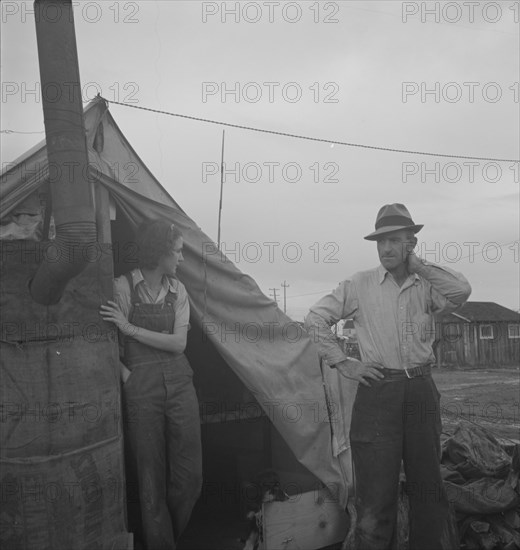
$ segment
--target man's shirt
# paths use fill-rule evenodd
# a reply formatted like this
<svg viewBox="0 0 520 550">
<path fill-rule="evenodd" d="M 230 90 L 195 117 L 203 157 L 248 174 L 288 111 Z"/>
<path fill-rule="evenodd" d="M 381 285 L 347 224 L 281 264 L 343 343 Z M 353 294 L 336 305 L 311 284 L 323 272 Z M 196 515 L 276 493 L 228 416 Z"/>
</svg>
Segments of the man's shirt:
<svg viewBox="0 0 520 550">
<path fill-rule="evenodd" d="M 138 268 L 131 271 L 131 276 L 134 288 L 143 304 L 163 304 L 168 291 L 178 295 L 174 305 L 175 317 L 174 328 L 174 332 L 181 327 L 189 326 L 189 321 L 190 311 L 188 297 L 185 287 L 179 280 L 163 276 L 161 289 L 155 300 L 142 274 L 141 270 Z M 127 319 L 131 308 L 131 294 L 129 285 L 126 276 L 120 276 L 114 280 L 114 299 Z"/>
<path fill-rule="evenodd" d="M 372 362 L 391 369 L 402 369 L 426 364 L 435 360 L 432 347 L 435 336 L 434 314 L 454 310 L 465 302 L 471 293 L 471 288 L 464 276 L 449 269 L 424 262 L 417 273 L 410 275 L 400 288 L 390 273 L 381 265 L 374 269 L 356 273 L 351 280 L 344 281 L 330 294 L 324 297 L 311 307 L 305 323 L 308 331 L 318 344 L 320 353 L 331 366 L 346 359 L 329 327 L 342 319 L 353 318 L 362 360 L 366 362 Z"/>
</svg>

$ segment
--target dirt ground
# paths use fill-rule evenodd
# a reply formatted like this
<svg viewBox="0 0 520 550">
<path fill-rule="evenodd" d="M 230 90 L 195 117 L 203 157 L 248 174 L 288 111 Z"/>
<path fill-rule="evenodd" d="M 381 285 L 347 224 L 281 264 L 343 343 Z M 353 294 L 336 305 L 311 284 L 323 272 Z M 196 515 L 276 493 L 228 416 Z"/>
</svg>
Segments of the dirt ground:
<svg viewBox="0 0 520 550">
<path fill-rule="evenodd" d="M 495 437 L 520 440 L 520 369 L 516 368 L 502 369 L 493 368 L 467 369 L 456 369 L 436 368 L 433 372 L 434 379 L 441 394 L 441 412 L 444 436 L 452 434 L 458 421 L 462 419 L 474 422 L 480 426 L 491 431 Z"/>
</svg>

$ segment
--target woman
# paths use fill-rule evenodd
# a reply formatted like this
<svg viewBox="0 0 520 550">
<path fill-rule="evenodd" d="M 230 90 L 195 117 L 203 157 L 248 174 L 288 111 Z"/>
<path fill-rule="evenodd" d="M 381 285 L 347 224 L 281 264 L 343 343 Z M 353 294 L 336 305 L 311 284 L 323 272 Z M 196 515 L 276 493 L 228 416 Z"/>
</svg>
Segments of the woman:
<svg viewBox="0 0 520 550">
<path fill-rule="evenodd" d="M 101 314 L 105 321 L 114 323 L 119 330 L 123 352 L 122 357 L 122 370 L 126 441 L 130 457 L 135 464 L 141 509 L 144 542 L 148 550 L 173 549 L 188 521 L 193 507 L 200 493 L 202 478 L 200 428 L 198 402 L 192 380 L 192 370 L 184 354 L 189 324 L 189 304 L 185 287 L 175 276 L 178 264 L 183 261 L 182 251 L 183 241 L 181 232 L 173 225 L 162 219 L 143 223 L 137 231 L 138 259 L 139 267 L 115 280 L 115 300 L 101 306 Z"/>
</svg>

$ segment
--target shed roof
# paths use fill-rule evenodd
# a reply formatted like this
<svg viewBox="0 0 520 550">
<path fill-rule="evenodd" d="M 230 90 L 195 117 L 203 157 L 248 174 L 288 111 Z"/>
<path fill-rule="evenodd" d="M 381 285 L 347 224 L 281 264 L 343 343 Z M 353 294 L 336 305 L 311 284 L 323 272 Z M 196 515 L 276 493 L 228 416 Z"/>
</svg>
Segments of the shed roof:
<svg viewBox="0 0 520 550">
<path fill-rule="evenodd" d="M 493 302 L 483 302 L 469 301 L 454 312 L 441 317 L 444 320 L 448 319 L 453 316 L 467 320 L 471 322 L 520 322 L 520 313 Z"/>
</svg>

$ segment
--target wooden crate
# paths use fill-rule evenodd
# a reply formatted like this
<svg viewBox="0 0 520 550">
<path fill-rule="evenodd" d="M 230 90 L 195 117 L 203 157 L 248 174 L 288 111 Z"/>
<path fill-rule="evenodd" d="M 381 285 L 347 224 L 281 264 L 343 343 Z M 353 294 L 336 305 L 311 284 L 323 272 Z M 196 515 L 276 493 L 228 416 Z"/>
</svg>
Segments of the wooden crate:
<svg viewBox="0 0 520 550">
<path fill-rule="evenodd" d="M 289 500 L 268 502 L 262 505 L 262 539 L 258 550 L 316 550 L 343 541 L 346 536 L 349 524 L 348 517 L 344 509 L 334 500 L 326 489 L 320 489 L 292 496 Z"/>
</svg>

